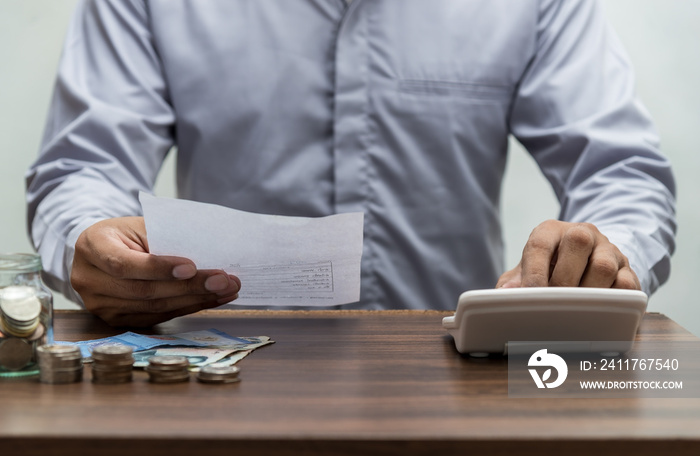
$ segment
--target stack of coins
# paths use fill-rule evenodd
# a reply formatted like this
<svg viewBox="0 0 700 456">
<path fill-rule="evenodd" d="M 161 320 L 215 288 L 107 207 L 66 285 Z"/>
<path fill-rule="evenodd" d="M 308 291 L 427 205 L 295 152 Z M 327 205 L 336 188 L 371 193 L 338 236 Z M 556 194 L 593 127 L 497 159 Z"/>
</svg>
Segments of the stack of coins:
<svg viewBox="0 0 700 456">
<path fill-rule="evenodd" d="M 92 379 L 94 383 L 124 383 L 132 381 L 133 376 L 132 369 L 134 361 L 133 354 L 133 348 L 129 346 L 118 344 L 110 344 L 95 347 L 92 352 L 93 363 L 92 370 Z"/>
<path fill-rule="evenodd" d="M 42 383 L 56 384 L 80 382 L 82 378 L 83 369 L 81 353 L 77 346 L 59 345 L 43 345 L 37 348 L 37 355 L 40 372 L 39 378 Z"/>
<path fill-rule="evenodd" d="M 148 373 L 150 382 L 155 383 L 170 383 L 185 382 L 189 381 L 189 361 L 187 357 L 183 356 L 153 356 L 148 359 L 149 363 L 145 369 Z"/>
<path fill-rule="evenodd" d="M 202 367 L 200 370 L 197 377 L 198 381 L 206 383 L 235 383 L 240 381 L 239 375 L 240 369 L 235 366 L 227 366 L 212 364 Z"/>
<path fill-rule="evenodd" d="M 0 323 L 6 334 L 16 337 L 27 338 L 34 335 L 37 331 L 40 325 L 39 317 L 42 309 L 42 305 L 33 288 L 26 286 L 10 286 L 0 290 Z M 41 330 L 42 336 L 44 331 L 42 326 Z"/>
</svg>

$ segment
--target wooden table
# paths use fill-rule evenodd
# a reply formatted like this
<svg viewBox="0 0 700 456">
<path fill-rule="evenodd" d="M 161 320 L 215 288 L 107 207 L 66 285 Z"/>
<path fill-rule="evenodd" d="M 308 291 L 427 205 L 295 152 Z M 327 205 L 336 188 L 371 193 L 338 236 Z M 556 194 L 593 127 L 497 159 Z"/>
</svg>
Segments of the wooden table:
<svg viewBox="0 0 700 456">
<path fill-rule="evenodd" d="M 460 356 L 440 325 L 444 312 L 398 311 L 374 312 L 352 311 L 284 312 L 209 311 L 156 326 L 154 333 L 168 334 L 198 329 L 216 328 L 236 336 L 270 335 L 277 343 L 257 350 L 240 362 L 242 383 L 216 386 L 195 382 L 165 385 L 148 383 L 145 372 L 137 372 L 132 383 L 113 385 L 92 384 L 88 367 L 82 383 L 62 385 L 41 384 L 36 381 L 0 382 L 0 455 L 190 455 L 247 454 L 253 456 L 300 454 L 351 455 L 385 454 L 390 455 L 505 454 L 559 455 L 650 454 L 700 455 L 700 399 L 508 399 L 506 359 L 471 359 Z M 57 340 L 92 339 L 120 333 L 125 330 L 110 328 L 88 314 L 62 310 L 55 318 Z M 694 336 L 661 314 L 647 314 L 640 330 L 639 340 L 698 341 Z"/>
</svg>

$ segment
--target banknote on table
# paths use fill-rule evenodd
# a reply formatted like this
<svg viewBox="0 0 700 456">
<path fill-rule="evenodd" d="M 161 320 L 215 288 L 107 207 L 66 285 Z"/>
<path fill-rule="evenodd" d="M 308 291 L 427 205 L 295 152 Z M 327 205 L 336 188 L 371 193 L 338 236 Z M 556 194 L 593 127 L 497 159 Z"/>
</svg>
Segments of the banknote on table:
<svg viewBox="0 0 700 456">
<path fill-rule="evenodd" d="M 146 350 L 157 347 L 168 346 L 193 346 L 198 347 L 207 346 L 205 342 L 200 342 L 191 337 L 180 338 L 178 335 L 169 335 L 165 336 L 159 335 L 143 335 L 132 332 L 128 332 L 114 336 L 98 339 L 74 342 L 56 342 L 60 344 L 73 345 L 78 346 L 85 361 L 91 361 L 92 350 L 98 346 L 119 344 L 132 347 L 134 351 Z M 209 329 L 214 335 L 219 336 L 218 331 Z M 205 331 L 197 331 L 204 333 Z"/>
<path fill-rule="evenodd" d="M 91 362 L 91 353 L 94 348 L 102 345 L 119 344 L 133 347 L 135 360 L 134 367 L 147 367 L 149 357 L 168 355 L 186 356 L 190 362 L 190 371 L 196 371 L 203 366 L 215 363 L 223 363 L 227 365 L 233 365 L 252 351 L 262 346 L 274 343 L 268 336 L 240 337 L 235 337 L 215 329 L 181 333 L 172 335 L 145 335 L 129 332 L 114 336 L 100 339 L 76 342 L 56 342 L 62 344 L 79 346 L 84 362 Z"/>
<path fill-rule="evenodd" d="M 213 363 L 225 365 L 232 365 L 242 359 L 255 349 L 273 343 L 268 336 L 258 336 L 245 338 L 249 343 L 240 343 L 232 345 L 228 345 L 204 347 L 165 347 L 140 351 L 134 353 L 135 362 L 134 367 L 139 368 L 148 366 L 148 359 L 152 356 L 183 356 L 187 357 L 190 363 L 190 371 L 197 372 L 199 368 Z"/>
</svg>

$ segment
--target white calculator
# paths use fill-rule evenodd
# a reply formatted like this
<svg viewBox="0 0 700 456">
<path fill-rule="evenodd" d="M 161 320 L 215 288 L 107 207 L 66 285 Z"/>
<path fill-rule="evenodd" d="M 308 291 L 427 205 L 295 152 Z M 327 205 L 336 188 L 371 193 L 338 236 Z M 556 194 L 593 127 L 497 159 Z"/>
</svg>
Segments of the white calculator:
<svg viewBox="0 0 700 456">
<path fill-rule="evenodd" d="M 561 351 L 573 352 L 624 353 L 631 349 L 641 320 L 647 307 L 648 297 L 643 291 L 631 290 L 573 287 L 541 287 L 474 290 L 461 293 L 454 316 L 444 317 L 442 325 L 453 336 L 457 350 L 461 353 L 477 356 L 514 353 L 518 351 L 526 352 L 542 341 L 550 341 Z M 528 348 L 528 341 L 533 341 L 532 346 Z"/>
</svg>

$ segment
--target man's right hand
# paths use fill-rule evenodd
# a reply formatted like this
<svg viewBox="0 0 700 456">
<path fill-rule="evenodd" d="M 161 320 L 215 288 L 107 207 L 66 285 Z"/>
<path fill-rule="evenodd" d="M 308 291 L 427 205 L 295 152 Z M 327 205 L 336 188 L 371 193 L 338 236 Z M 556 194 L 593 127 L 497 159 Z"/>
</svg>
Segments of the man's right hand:
<svg viewBox="0 0 700 456">
<path fill-rule="evenodd" d="M 236 299 L 241 284 L 239 279 L 220 270 L 198 270 L 192 261 L 179 257 L 153 255 L 149 253 L 143 217 L 125 217 L 104 220 L 89 227 L 80 235 L 76 243 L 70 284 L 80 294 L 87 310 L 101 318 L 112 326 L 150 326 L 176 317 L 221 305 Z"/>
</svg>

